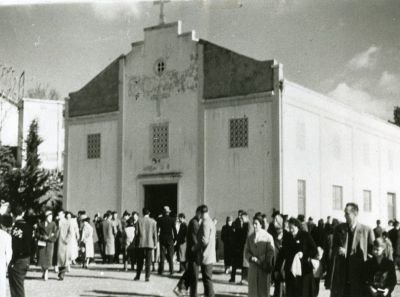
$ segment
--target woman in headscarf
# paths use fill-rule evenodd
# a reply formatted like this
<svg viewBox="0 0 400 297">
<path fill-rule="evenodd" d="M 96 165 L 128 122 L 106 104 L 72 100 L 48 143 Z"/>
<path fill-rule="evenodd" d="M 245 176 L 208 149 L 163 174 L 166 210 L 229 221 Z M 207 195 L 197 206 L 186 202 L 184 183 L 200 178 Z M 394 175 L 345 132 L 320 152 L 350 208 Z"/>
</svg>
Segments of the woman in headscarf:
<svg viewBox="0 0 400 297">
<path fill-rule="evenodd" d="M 42 269 L 43 274 L 42 277 L 45 281 L 48 279 L 48 269 L 52 266 L 52 262 L 54 251 L 54 243 L 56 242 L 58 235 L 58 230 L 57 226 L 53 221 L 53 213 L 51 210 L 47 210 L 44 215 L 44 220 L 38 224 L 36 231 L 37 244 L 38 248 L 38 264 Z"/>
<path fill-rule="evenodd" d="M 284 266 L 285 281 L 286 287 L 286 297 L 315 297 L 316 295 L 314 278 L 313 277 L 313 267 L 311 261 L 311 259 L 315 257 L 317 253 L 317 248 L 311 236 L 308 232 L 302 230 L 301 222 L 294 218 L 289 218 L 289 232 L 292 234 L 283 243 L 282 251 L 285 263 Z"/>
<path fill-rule="evenodd" d="M 284 220 L 281 214 L 276 214 L 274 217 L 271 228 L 274 230 L 274 234 L 275 257 L 275 261 L 273 277 L 274 287 L 274 292 L 273 297 L 281 297 L 285 296 L 285 287 L 283 267 L 284 265 L 284 259 L 282 251 L 283 247 L 283 242 L 287 242 L 289 237 L 291 236 L 289 232 L 284 229 Z"/>
<path fill-rule="evenodd" d="M 246 241 L 244 252 L 244 257 L 249 261 L 248 280 L 248 297 L 269 297 L 271 281 L 271 274 L 273 269 L 274 247 L 273 237 L 268 232 L 264 230 L 264 221 L 261 215 L 257 214 L 253 220 L 254 231 L 249 235 Z"/>
</svg>

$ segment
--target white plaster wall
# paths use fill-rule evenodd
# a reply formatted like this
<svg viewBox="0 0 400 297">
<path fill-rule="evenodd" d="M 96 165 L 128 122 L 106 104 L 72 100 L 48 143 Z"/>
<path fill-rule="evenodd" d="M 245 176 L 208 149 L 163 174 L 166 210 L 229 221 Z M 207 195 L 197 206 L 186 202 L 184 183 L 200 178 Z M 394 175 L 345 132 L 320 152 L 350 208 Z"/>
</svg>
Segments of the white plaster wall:
<svg viewBox="0 0 400 297">
<path fill-rule="evenodd" d="M 117 160 L 117 120 L 102 120 L 93 122 L 70 123 L 68 126 L 68 157 L 67 196 L 63 207 L 74 212 L 82 209 L 88 211 L 91 216 L 97 212 L 103 213 L 108 210 L 117 210 L 117 170 L 119 170 Z M 101 133 L 101 157 L 98 159 L 87 159 L 87 134 Z"/>
<path fill-rule="evenodd" d="M 11 104 L 0 97 L 0 141 L 2 145 L 13 146 L 17 146 L 18 130 L 18 111 L 16 106 Z"/>
<path fill-rule="evenodd" d="M 122 209 L 135 210 L 141 210 L 144 204 L 143 189 L 143 184 L 150 183 L 178 182 L 178 211 L 189 215 L 193 214 L 199 199 L 197 195 L 198 189 L 198 120 L 197 67 L 196 60 L 197 47 L 190 35 L 177 36 L 177 26 L 168 26 L 145 31 L 145 43 L 135 45 L 126 57 L 125 72 L 124 122 L 123 145 L 123 164 Z M 169 122 L 169 156 L 155 164 L 151 158 L 151 124 Z M 170 71 L 174 72 L 176 80 L 164 80 L 156 75 L 154 71 L 154 62 L 161 57 L 166 60 L 166 74 L 171 78 Z M 179 172 L 183 175 L 177 179 L 170 177 L 161 178 L 157 176 L 150 178 L 141 179 L 137 177 L 142 174 L 155 174 L 167 172 Z M 161 95 L 160 104 L 160 114 L 157 113 L 157 103 L 153 96 Z M 194 70 L 188 75 L 184 75 L 189 69 Z M 185 80 L 180 79 L 185 76 Z"/>
<path fill-rule="evenodd" d="M 318 124 L 319 118 L 315 115 L 293 107 L 285 103 L 282 108 L 283 118 L 283 162 L 284 166 L 283 175 L 283 204 L 281 207 L 285 213 L 292 215 L 297 215 L 298 210 L 297 191 L 297 179 L 306 180 L 306 215 L 310 215 L 314 216 L 320 213 L 321 205 L 318 199 L 313 199 L 310 197 L 320 197 L 320 191 L 319 187 L 320 179 L 320 166 L 319 150 L 320 144 L 318 140 L 320 133 Z M 297 135 L 303 128 L 304 132 L 304 139 L 299 139 L 301 135 Z"/>
<path fill-rule="evenodd" d="M 271 113 L 272 103 L 266 102 L 260 102 L 251 104 L 213 108 L 207 108 L 205 112 L 205 201 L 209 206 L 212 216 L 216 217 L 220 225 L 224 224 L 227 215 L 236 215 L 239 209 L 247 210 L 251 216 L 258 211 L 270 214 L 272 209 L 272 177 L 273 173 L 272 164 L 272 128 Z M 241 118 L 245 116 L 249 119 L 249 142 L 247 148 L 230 148 L 229 139 L 229 120 L 233 118 Z"/>
<path fill-rule="evenodd" d="M 29 126 L 34 119 L 38 119 L 39 129 L 39 134 L 43 141 L 39 148 L 39 152 L 42 162 L 42 167 L 48 169 L 55 169 L 62 170 L 63 166 L 64 137 L 63 110 L 64 102 L 49 100 L 24 98 L 24 114 L 23 137 L 24 141 L 23 146 L 23 166 L 25 158 L 25 141 L 29 131 Z M 1 99 L 0 102 L 0 137 L 2 145 L 18 146 L 18 111 L 17 107 Z"/>
<path fill-rule="evenodd" d="M 24 99 L 24 121 L 23 130 L 24 140 L 26 140 L 29 131 L 29 127 L 33 120 L 37 118 L 39 129 L 39 135 L 43 140 L 42 144 L 39 147 L 39 152 L 42 162 L 42 167 L 48 169 L 54 169 L 63 170 L 64 136 L 64 129 L 63 110 L 64 106 L 63 102 L 48 100 L 28 99 Z M 25 148 L 23 154 L 23 161 L 25 158 Z"/>
<path fill-rule="evenodd" d="M 399 147 L 400 129 L 392 125 L 366 114 L 358 112 L 340 103 L 292 83 L 287 83 L 283 95 L 283 174 L 284 178 L 283 211 L 292 215 L 297 215 L 297 179 L 307 179 L 307 201 L 306 216 L 312 216 L 316 219 L 330 215 L 344 221 L 343 210 L 333 210 L 333 202 L 332 185 L 338 185 L 343 187 L 343 206 L 348 202 L 352 201 L 358 203 L 360 210 L 359 218 L 363 222 L 373 226 L 376 219 L 381 219 L 385 225 L 387 218 L 387 192 L 393 192 L 398 196 L 400 192 L 399 180 L 400 176 L 400 151 Z M 305 129 L 305 150 L 299 149 L 297 144 L 298 132 L 297 128 L 300 122 L 304 123 Z M 363 190 L 370 190 L 372 194 L 372 210 L 368 212 L 364 211 L 363 204 Z M 397 203 L 397 214 L 399 214 L 399 203 Z M 392 161 L 393 165 L 389 166 Z"/>
</svg>

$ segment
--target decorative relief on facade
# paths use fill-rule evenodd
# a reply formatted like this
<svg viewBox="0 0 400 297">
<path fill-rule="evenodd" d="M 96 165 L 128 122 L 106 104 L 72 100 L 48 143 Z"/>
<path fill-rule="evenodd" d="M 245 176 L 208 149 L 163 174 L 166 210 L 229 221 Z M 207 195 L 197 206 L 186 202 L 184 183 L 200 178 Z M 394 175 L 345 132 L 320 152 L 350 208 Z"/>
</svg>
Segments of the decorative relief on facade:
<svg viewBox="0 0 400 297">
<path fill-rule="evenodd" d="M 168 159 L 163 159 L 153 158 L 152 160 L 152 164 L 144 167 L 142 171 L 146 173 L 161 172 L 170 170 L 170 165 Z"/>
<path fill-rule="evenodd" d="M 137 100 L 143 97 L 153 99 L 164 99 L 169 97 L 174 94 L 182 93 L 188 91 L 195 91 L 198 87 L 198 68 L 196 55 L 191 55 L 189 67 L 183 71 L 179 72 L 175 70 L 167 68 L 163 69 L 162 75 L 142 76 L 132 76 L 128 78 L 128 94 L 130 98 Z"/>
</svg>

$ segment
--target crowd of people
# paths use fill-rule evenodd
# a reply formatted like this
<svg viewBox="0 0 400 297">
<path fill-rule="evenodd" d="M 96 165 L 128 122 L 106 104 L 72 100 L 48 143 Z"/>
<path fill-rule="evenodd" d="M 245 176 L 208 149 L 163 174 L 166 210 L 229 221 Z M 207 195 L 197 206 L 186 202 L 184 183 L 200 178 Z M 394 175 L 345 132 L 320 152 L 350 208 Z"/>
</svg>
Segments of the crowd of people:
<svg viewBox="0 0 400 297">
<path fill-rule="evenodd" d="M 400 268 L 400 226 L 398 221 L 388 221 L 388 230 L 384 230 L 381 226 L 381 222 L 377 220 L 376 227 L 372 229 L 358 222 L 358 205 L 354 203 L 347 203 L 344 212 L 345 222 L 341 223 L 336 219 L 332 219 L 328 216 L 326 221 L 320 219 L 316 225 L 311 217 L 307 222 L 302 214 L 295 218 L 274 211 L 270 224 L 265 214 L 257 213 L 253 219 L 253 224 L 249 223 L 249 218 L 246 212 L 240 210 L 235 220 L 229 216 L 221 232 L 221 238 L 224 243 L 224 254 L 225 272 L 231 274 L 229 282 L 235 282 L 236 271 L 240 266 L 242 274 L 242 282 L 248 283 L 248 297 L 269 297 L 271 292 L 274 297 L 317 297 L 322 281 L 326 289 L 330 290 L 330 297 L 391 296 L 397 282 L 395 264 Z"/>
<path fill-rule="evenodd" d="M 320 219 L 316 225 L 311 217 L 306 222 L 304 216 L 290 217 L 274 210 L 271 219 L 265 214 L 257 213 L 251 219 L 245 211 L 239 210 L 236 218 L 228 216 L 217 239 L 216 220 L 211 218 L 206 204 L 199 206 L 187 224 L 184 213 L 173 216 L 169 207 L 164 205 L 161 215 L 153 217 L 149 209 L 143 208 L 142 213 L 125 211 L 120 219 L 117 212 L 107 211 L 104 215 L 96 214 L 92 221 L 85 211 L 79 211 L 76 216 L 70 212 L 45 210 L 40 215 L 16 205 L 0 216 L 0 297 L 6 296 L 6 280 L 7 274 L 11 297 L 25 296 L 24 280 L 31 263 L 42 268 L 42 278 L 45 282 L 49 277 L 49 269 L 53 267 L 61 282 L 73 263 L 87 269 L 94 260 L 97 249 L 104 264 L 116 263 L 123 264 L 122 269 L 136 271 L 133 281 L 139 281 L 144 267 L 144 281 L 150 281 L 151 271 L 164 274 L 164 262 L 168 262 L 168 275 L 174 275 L 174 258 L 179 262 L 179 271 L 182 275 L 173 291 L 178 296 L 188 295 L 196 297 L 200 271 L 206 297 L 214 297 L 213 268 L 217 260 L 218 240 L 223 243 L 224 272 L 229 276 L 229 283 L 236 283 L 236 274 L 240 271 L 240 283 L 248 286 L 248 297 L 303 297 L 317 297 L 322 283 L 330 292 L 332 297 L 390 296 L 397 283 L 395 265 L 400 266 L 400 224 L 396 221 L 390 221 L 388 230 L 384 230 L 379 219 L 374 230 L 358 222 L 358 206 L 354 203 L 347 203 L 344 212 L 345 222 L 341 223 L 336 219 Z"/>
</svg>

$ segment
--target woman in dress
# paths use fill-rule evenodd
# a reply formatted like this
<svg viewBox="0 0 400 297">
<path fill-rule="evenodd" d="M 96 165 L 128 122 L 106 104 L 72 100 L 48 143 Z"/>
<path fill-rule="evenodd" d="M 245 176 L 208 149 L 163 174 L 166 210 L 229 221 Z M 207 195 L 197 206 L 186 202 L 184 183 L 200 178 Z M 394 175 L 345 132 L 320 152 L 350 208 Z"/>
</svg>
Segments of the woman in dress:
<svg viewBox="0 0 400 297">
<path fill-rule="evenodd" d="M 43 274 L 42 277 L 45 281 L 48 279 L 48 269 L 52 266 L 52 262 L 54 250 L 54 243 L 56 242 L 58 234 L 58 230 L 57 226 L 53 221 L 53 214 L 51 210 L 47 210 L 44 215 L 44 221 L 40 222 L 36 230 L 36 234 L 38 249 L 38 264 L 42 269 Z"/>
<path fill-rule="evenodd" d="M 103 234 L 105 245 L 105 254 L 106 260 L 108 264 L 111 264 L 113 261 L 115 253 L 115 233 L 112 221 L 111 220 L 112 217 L 111 212 L 107 212 L 104 217 L 105 217 L 102 224 Z"/>
<path fill-rule="evenodd" d="M 272 236 L 263 228 L 264 222 L 262 215 L 259 214 L 254 217 L 253 221 L 254 231 L 248 237 L 245 244 L 244 255 L 245 259 L 247 259 L 249 263 L 248 278 L 248 297 L 269 297 L 271 281 L 271 274 L 273 269 L 274 249 L 274 241 Z"/>
<path fill-rule="evenodd" d="M 316 297 L 316 292 L 313 274 L 313 267 L 311 261 L 317 254 L 317 247 L 314 242 L 314 241 L 309 233 L 301 230 L 302 227 L 300 221 L 294 218 L 289 218 L 289 232 L 292 234 L 282 243 L 282 251 L 285 263 L 284 266 L 285 281 L 286 287 L 286 297 Z"/>
<path fill-rule="evenodd" d="M 93 228 L 90 223 L 90 219 L 91 218 L 87 217 L 82 220 L 83 224 L 81 239 L 81 244 L 84 248 L 84 257 L 83 262 L 82 264 L 83 268 L 88 268 L 89 263 L 90 259 L 94 258 L 94 243 L 93 236 L 94 232 Z"/>
<path fill-rule="evenodd" d="M 136 227 L 137 217 L 136 213 L 134 213 L 134 215 L 127 220 L 127 226 L 124 228 L 123 233 L 123 242 L 127 255 L 126 261 L 124 264 L 124 268 L 126 272 L 128 268 L 128 259 L 129 259 L 131 263 L 131 268 L 133 272 L 135 265 L 135 248 L 136 250 L 135 241 Z M 134 217 L 136 215 L 136 222 Z"/>
</svg>

